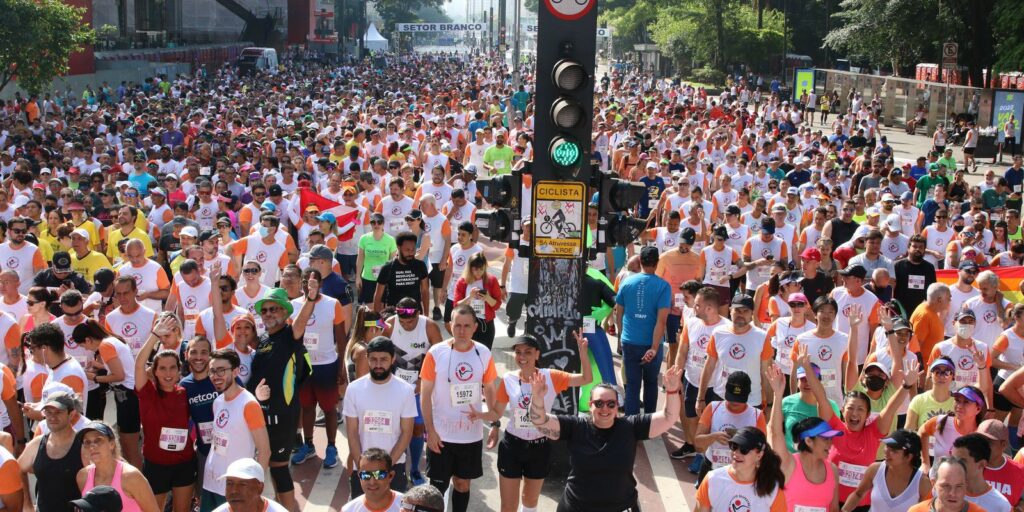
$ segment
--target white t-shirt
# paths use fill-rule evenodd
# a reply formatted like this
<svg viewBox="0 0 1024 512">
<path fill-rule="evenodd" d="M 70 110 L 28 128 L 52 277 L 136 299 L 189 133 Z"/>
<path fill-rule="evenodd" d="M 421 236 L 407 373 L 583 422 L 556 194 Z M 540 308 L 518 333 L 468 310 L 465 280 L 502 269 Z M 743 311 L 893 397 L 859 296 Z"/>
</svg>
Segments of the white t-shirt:
<svg viewBox="0 0 1024 512">
<path fill-rule="evenodd" d="M 388 507 L 381 509 L 371 509 L 365 505 L 365 496 L 361 496 L 349 502 L 342 507 L 342 512 L 402 512 L 401 506 L 403 494 L 396 491 L 392 491 L 392 499 L 391 503 Z M 214 512 L 219 512 L 219 510 Z"/>
<path fill-rule="evenodd" d="M 392 377 L 385 383 L 379 384 L 372 379 L 369 374 L 352 382 L 346 390 L 342 414 L 350 421 L 358 421 L 360 444 L 363 450 L 374 447 L 383 449 L 390 452 L 401 436 L 401 419 L 406 418 L 415 418 L 417 414 L 414 386 L 396 377 Z M 405 458 L 405 454 L 395 463 L 402 463 Z"/>
</svg>

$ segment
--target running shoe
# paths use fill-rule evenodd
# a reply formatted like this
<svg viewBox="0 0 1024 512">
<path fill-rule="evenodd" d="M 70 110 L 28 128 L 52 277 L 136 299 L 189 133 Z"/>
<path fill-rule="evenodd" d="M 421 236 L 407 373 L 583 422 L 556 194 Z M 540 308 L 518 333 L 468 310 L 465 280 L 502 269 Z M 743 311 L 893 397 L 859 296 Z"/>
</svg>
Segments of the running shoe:
<svg viewBox="0 0 1024 512">
<path fill-rule="evenodd" d="M 426 483 L 426 479 L 423 476 L 419 471 L 415 471 L 410 474 L 411 479 L 414 485 L 421 485 Z"/>
<path fill-rule="evenodd" d="M 432 317 L 434 321 L 441 321 L 443 317 L 441 309 L 437 307 L 434 307 L 432 313 Z"/>
<path fill-rule="evenodd" d="M 338 454 L 336 446 L 327 446 L 326 453 L 323 462 L 323 468 L 332 468 L 338 465 Z"/>
<path fill-rule="evenodd" d="M 295 453 L 291 456 L 291 464 L 296 465 L 303 463 L 307 460 L 315 455 L 315 450 L 313 446 L 308 444 L 303 443 Z"/>
<path fill-rule="evenodd" d="M 679 449 L 675 450 L 670 453 L 670 458 L 678 460 L 683 459 L 695 453 L 695 448 L 692 444 L 684 443 Z"/>
<path fill-rule="evenodd" d="M 508 337 L 512 338 L 515 337 L 516 331 L 516 322 L 512 322 L 508 324 L 507 333 Z"/>
</svg>

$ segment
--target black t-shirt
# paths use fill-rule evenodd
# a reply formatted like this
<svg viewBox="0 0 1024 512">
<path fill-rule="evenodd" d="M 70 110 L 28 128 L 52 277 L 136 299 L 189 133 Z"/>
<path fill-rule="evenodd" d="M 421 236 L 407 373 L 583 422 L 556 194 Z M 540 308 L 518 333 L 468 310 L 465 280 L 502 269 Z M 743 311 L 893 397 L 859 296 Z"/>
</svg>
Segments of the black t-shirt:
<svg viewBox="0 0 1024 512">
<path fill-rule="evenodd" d="M 809 302 L 812 306 L 818 297 L 827 296 L 834 287 L 834 281 L 832 277 L 818 270 L 813 278 L 803 277 L 800 281 L 804 294 Z"/>
<path fill-rule="evenodd" d="M 387 286 L 383 299 L 383 303 L 388 306 L 394 306 L 401 299 L 407 297 L 414 299 L 417 303 L 421 302 L 420 286 L 421 280 L 426 279 L 428 275 L 426 264 L 422 260 L 414 259 L 406 263 L 401 263 L 397 257 L 382 266 L 378 278 L 378 284 Z"/>
<path fill-rule="evenodd" d="M 852 221 L 848 222 L 844 222 L 839 218 L 835 218 L 829 221 L 832 226 L 831 238 L 833 247 L 837 248 L 851 239 L 854 233 L 859 226 L 858 222 Z"/>
<path fill-rule="evenodd" d="M 928 261 L 923 259 L 920 263 L 914 264 L 907 258 L 898 260 L 894 265 L 895 275 L 895 282 L 893 294 L 893 298 L 899 301 L 909 316 L 917 306 L 926 300 L 926 291 L 929 286 L 936 281 L 936 273 L 934 265 Z"/>
<path fill-rule="evenodd" d="M 620 512 L 636 505 L 638 495 L 633 471 L 638 442 L 649 438 L 651 415 L 643 414 L 617 418 L 610 429 L 597 429 L 591 420 L 573 416 L 557 416 L 560 426 L 560 438 L 568 443 L 570 455 L 570 469 L 563 500 L 573 511 L 602 512 Z"/>
<path fill-rule="evenodd" d="M 299 388 L 311 371 L 307 352 L 302 340 L 296 340 L 290 324 L 273 334 L 265 334 L 260 336 L 251 364 L 251 374 L 246 386 L 249 391 L 255 394 L 256 388 L 264 378 L 270 389 L 270 400 L 261 403 L 269 425 L 284 423 L 298 419 L 300 410 L 299 395 Z"/>
</svg>

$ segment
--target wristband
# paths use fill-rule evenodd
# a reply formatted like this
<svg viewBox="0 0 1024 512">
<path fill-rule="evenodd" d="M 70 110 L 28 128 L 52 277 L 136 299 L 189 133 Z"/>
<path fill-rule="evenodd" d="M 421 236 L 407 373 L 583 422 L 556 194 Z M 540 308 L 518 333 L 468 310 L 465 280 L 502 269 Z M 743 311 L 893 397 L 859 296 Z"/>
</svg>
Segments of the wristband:
<svg viewBox="0 0 1024 512">
<path fill-rule="evenodd" d="M 902 384 L 902 389 L 907 390 L 913 389 L 912 388 L 912 386 L 907 384 Z"/>
<path fill-rule="evenodd" d="M 664 391 L 666 395 L 681 395 L 681 389 L 675 389 L 677 390 L 670 391 L 666 390 Z"/>
<path fill-rule="evenodd" d="M 502 425 L 501 424 L 500 420 L 496 420 L 490 423 L 489 422 L 489 426 L 493 428 L 498 428 Z"/>
<path fill-rule="evenodd" d="M 885 335 L 888 336 L 893 335 L 895 332 L 895 330 L 891 329 L 885 331 Z"/>
</svg>

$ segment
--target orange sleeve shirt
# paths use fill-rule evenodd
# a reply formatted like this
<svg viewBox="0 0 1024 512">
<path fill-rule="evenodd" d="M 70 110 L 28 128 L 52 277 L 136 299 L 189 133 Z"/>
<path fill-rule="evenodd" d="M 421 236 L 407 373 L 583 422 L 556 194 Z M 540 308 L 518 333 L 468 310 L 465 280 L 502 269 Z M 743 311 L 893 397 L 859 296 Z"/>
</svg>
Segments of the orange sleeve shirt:
<svg viewBox="0 0 1024 512">
<path fill-rule="evenodd" d="M 251 431 L 266 427 L 263 411 L 259 403 L 255 400 L 245 404 L 243 415 L 247 425 Z"/>
</svg>

